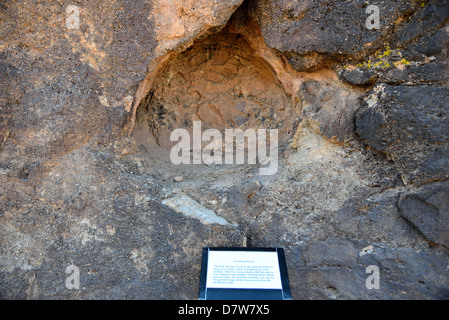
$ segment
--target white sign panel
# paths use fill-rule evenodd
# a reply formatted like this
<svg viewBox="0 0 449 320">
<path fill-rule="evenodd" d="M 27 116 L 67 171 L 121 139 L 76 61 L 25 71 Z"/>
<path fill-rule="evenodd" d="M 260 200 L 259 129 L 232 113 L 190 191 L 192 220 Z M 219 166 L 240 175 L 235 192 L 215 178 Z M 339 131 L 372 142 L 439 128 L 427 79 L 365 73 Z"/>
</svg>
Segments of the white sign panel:
<svg viewBox="0 0 449 320">
<path fill-rule="evenodd" d="M 255 289 L 282 289 L 282 286 L 277 252 L 240 251 L 209 251 L 207 271 L 207 278 L 206 287 L 211 288 Z"/>
</svg>

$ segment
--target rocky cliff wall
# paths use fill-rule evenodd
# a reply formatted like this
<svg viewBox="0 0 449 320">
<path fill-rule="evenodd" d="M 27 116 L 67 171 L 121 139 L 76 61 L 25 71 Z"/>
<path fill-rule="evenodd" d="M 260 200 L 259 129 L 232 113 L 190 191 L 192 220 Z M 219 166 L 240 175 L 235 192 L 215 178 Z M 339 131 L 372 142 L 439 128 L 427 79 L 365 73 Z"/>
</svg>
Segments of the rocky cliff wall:
<svg viewBox="0 0 449 320">
<path fill-rule="evenodd" d="M 49 1 L 0 1 L 0 297 L 4 299 L 197 299 L 202 246 L 279 246 L 285 248 L 293 299 L 449 299 L 449 165 L 448 86 L 449 64 L 449 2 L 445 0 L 400 1 L 266 0 L 252 1 L 179 0 Z M 253 165 L 175 165 L 170 162 L 169 133 L 178 126 L 190 130 L 197 119 L 211 128 L 276 129 L 280 130 L 279 167 L 275 175 L 261 176 Z M 66 289 L 66 267 L 73 264 L 80 268 L 80 289 Z M 380 267 L 380 289 L 368 289 L 365 284 L 368 265 Z M 379 26 L 374 28 L 367 24 L 369 4 L 379 8 Z"/>
</svg>

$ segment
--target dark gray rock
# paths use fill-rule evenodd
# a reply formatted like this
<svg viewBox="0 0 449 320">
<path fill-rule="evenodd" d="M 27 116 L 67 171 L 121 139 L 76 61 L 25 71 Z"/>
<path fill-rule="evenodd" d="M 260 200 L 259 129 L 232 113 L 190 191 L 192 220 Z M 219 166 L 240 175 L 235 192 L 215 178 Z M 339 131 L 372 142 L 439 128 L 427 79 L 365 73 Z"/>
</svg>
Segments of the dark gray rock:
<svg viewBox="0 0 449 320">
<path fill-rule="evenodd" d="M 406 183 L 423 184 L 437 180 L 443 180 L 449 178 L 449 129 L 447 125 L 449 118 L 449 105 L 446 100 L 449 93 L 448 87 L 412 86 L 390 86 L 378 86 L 365 97 L 365 106 L 356 113 L 356 132 L 365 144 L 388 155 L 393 160 Z"/>
<path fill-rule="evenodd" d="M 430 241 L 449 247 L 449 193 L 446 187 L 441 187 L 437 188 L 431 185 L 430 190 L 425 190 L 419 193 L 415 193 L 403 194 L 399 201 L 399 208 L 403 217 L 408 221 Z"/>
<path fill-rule="evenodd" d="M 421 84 L 444 85 L 448 83 L 449 79 L 449 25 L 446 24 L 434 33 L 429 32 L 410 44 L 401 50 L 401 54 L 407 62 L 407 65 L 403 65 L 402 68 L 392 68 L 384 72 L 378 72 L 379 82 L 398 85 L 399 84 Z"/>
<path fill-rule="evenodd" d="M 377 79 L 378 75 L 373 71 L 350 70 L 349 70 L 343 70 L 343 71 L 339 73 L 339 77 L 341 80 L 346 82 L 352 85 L 364 86 L 373 84 Z"/>
<path fill-rule="evenodd" d="M 405 191 L 402 195 L 400 190 L 391 190 L 383 193 L 374 195 L 360 202 L 354 199 L 330 218 L 330 224 L 335 226 L 336 231 L 329 233 L 331 238 L 308 247 L 302 255 L 305 262 L 314 261 L 315 268 L 305 271 L 314 275 L 309 284 L 313 289 L 313 294 L 319 297 L 323 294 L 323 290 L 318 290 L 318 286 L 334 288 L 334 294 L 339 298 L 349 297 L 353 298 L 357 295 L 361 295 L 367 299 L 409 299 L 411 290 L 415 290 L 416 298 L 434 297 L 447 298 L 449 294 L 447 278 L 444 276 L 446 267 L 447 251 L 444 247 L 436 245 L 411 223 L 405 219 L 398 199 L 414 192 Z M 444 208 L 446 199 L 447 182 L 433 184 L 420 188 L 418 195 Z M 368 275 L 363 271 L 370 265 L 378 266 L 380 273 L 380 290 L 361 290 L 355 294 L 357 282 L 361 288 Z M 440 220 L 443 230 L 448 224 Z M 331 234 L 339 234 L 338 239 L 333 238 Z M 341 281 L 336 281 L 333 277 L 338 275 Z M 429 220 L 430 225 L 436 222 Z M 338 242 L 338 248 L 334 247 Z M 332 254 L 334 250 L 336 255 Z"/>
<path fill-rule="evenodd" d="M 302 262 L 290 262 L 297 268 L 301 270 L 302 291 L 306 299 L 410 299 L 412 292 L 415 299 L 448 299 L 449 293 L 447 277 L 444 276 L 446 268 L 445 261 L 440 258 L 445 251 L 440 249 L 433 250 L 429 249 L 423 249 L 417 250 L 405 247 L 401 248 L 390 247 L 383 243 L 374 243 L 366 253 L 362 255 L 364 246 L 363 242 L 340 238 L 338 239 L 332 238 L 314 243 L 303 251 L 297 252 L 296 257 Z M 372 274 L 366 269 L 370 266 L 376 266 L 379 271 L 379 289 L 370 289 L 366 287 L 367 278 Z"/>
<path fill-rule="evenodd" d="M 437 54 L 441 47 L 445 45 L 445 43 L 437 40 L 439 35 L 435 38 L 432 38 L 432 32 L 442 27 L 447 24 L 449 17 L 449 0 L 430 0 L 425 3 L 419 2 L 420 8 L 412 15 L 402 20 L 395 28 L 394 32 L 389 40 L 392 47 L 404 47 L 414 41 L 418 40 L 418 41 L 413 45 L 418 46 L 417 51 L 428 56 Z M 421 43 L 430 41 L 429 45 L 421 45 Z M 417 40 L 422 36 L 427 34 L 425 39 Z"/>
<path fill-rule="evenodd" d="M 366 262 L 362 263 L 363 259 L 359 259 L 364 267 L 368 264 L 378 266 L 380 273 L 380 290 L 370 290 L 371 295 L 375 295 L 382 299 L 410 299 L 411 295 L 416 299 L 443 299 L 445 300 L 449 298 L 449 285 L 446 275 L 445 277 L 447 265 L 444 259 L 440 259 L 441 255 L 445 255 L 447 251 L 441 248 L 432 249 L 424 248 L 419 249 L 407 247 L 393 249 L 388 247 L 375 247 L 371 254 L 364 256 Z"/>
<path fill-rule="evenodd" d="M 449 80 L 449 58 L 444 61 L 437 61 L 417 66 L 410 66 L 403 69 L 403 70 L 396 68 L 391 69 L 380 75 L 380 82 L 387 83 L 393 85 L 411 84 L 432 85 L 445 85 Z"/>
<path fill-rule="evenodd" d="M 383 242 L 392 247 L 406 247 L 423 241 L 411 226 L 405 222 L 398 209 L 397 204 L 399 196 L 397 192 L 390 193 L 386 192 L 380 196 L 369 198 L 359 202 L 354 199 L 350 201 L 336 214 L 330 218 L 330 222 L 337 230 L 345 235 L 349 238 L 362 240 L 369 244 Z"/>
<path fill-rule="evenodd" d="M 307 1 L 262 0 L 251 2 L 251 16 L 258 22 L 267 45 L 283 53 L 296 70 L 312 70 L 319 66 L 350 58 L 358 58 L 362 53 L 373 52 L 385 46 L 395 26 L 395 22 L 401 17 L 411 15 L 420 8 L 421 1 L 383 1 L 376 3 L 370 3 L 361 0 L 346 2 L 332 0 L 326 1 L 311 0 Z M 368 4 L 378 4 L 380 11 L 380 29 L 367 30 L 365 23 L 369 15 L 365 11 Z"/>
<path fill-rule="evenodd" d="M 448 19 L 449 13 L 446 13 L 446 18 L 442 17 L 437 25 L 443 23 L 440 28 L 434 31 L 430 27 L 428 32 L 423 34 L 414 41 L 407 44 L 402 51 L 402 53 L 407 60 L 416 61 L 422 61 L 428 58 L 434 57 L 437 60 L 443 60 L 449 55 L 449 47 L 448 22 L 444 23 L 443 21 Z M 428 23 L 433 22 L 431 18 L 421 20 Z M 444 9 L 438 11 L 439 14 L 448 8 L 446 6 Z"/>
</svg>

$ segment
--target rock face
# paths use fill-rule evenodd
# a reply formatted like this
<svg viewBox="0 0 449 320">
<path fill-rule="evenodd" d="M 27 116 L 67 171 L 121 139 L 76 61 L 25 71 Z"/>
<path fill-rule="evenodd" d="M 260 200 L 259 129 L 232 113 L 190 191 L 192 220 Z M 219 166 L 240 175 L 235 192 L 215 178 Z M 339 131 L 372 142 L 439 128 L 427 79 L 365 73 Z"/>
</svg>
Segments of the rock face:
<svg viewBox="0 0 449 320">
<path fill-rule="evenodd" d="M 353 119 L 354 113 L 360 106 L 360 100 L 359 95 L 344 89 L 340 88 L 333 83 L 321 83 L 318 81 L 305 81 L 300 88 L 297 95 L 302 101 L 302 115 L 310 122 L 316 124 L 320 133 L 328 139 L 340 142 L 345 142 L 353 139 L 354 127 Z"/>
<path fill-rule="evenodd" d="M 413 1 L 379 1 L 380 28 L 366 28 L 367 1 L 177 0 L 78 2 L 79 15 L 63 1 L 6 1 L 0 4 L 0 230 L 0 299 L 197 299 L 202 246 L 284 247 L 294 299 L 449 299 L 449 215 L 448 211 L 449 169 L 448 83 L 449 65 L 449 3 L 445 0 Z M 170 161 L 169 133 L 176 128 L 190 129 L 193 120 L 202 120 L 205 129 L 280 129 L 279 167 L 275 175 L 260 176 L 257 165 L 175 165 Z M 65 286 L 70 264 L 80 269 L 80 289 L 70 289 Z M 368 266 L 379 267 L 380 289 L 369 289 L 366 284 Z M 79 17 L 79 29 L 66 23 Z"/>
<path fill-rule="evenodd" d="M 331 63 L 335 60 L 346 60 L 359 57 L 367 52 L 379 49 L 384 43 L 388 43 L 395 25 L 398 21 L 418 10 L 421 2 L 417 1 L 384 1 L 379 4 L 379 10 L 382 15 L 382 26 L 378 29 L 370 30 L 366 28 L 366 21 L 370 15 L 366 13 L 369 3 L 363 0 L 347 2 L 343 2 L 335 0 L 327 1 L 262 0 L 252 2 L 251 15 L 259 23 L 267 45 L 285 54 L 294 68 L 300 71 L 315 69 L 324 63 Z"/>
<path fill-rule="evenodd" d="M 284 140 L 293 130 L 294 115 L 291 103 L 281 86 L 275 81 L 275 76 L 261 58 L 254 55 L 250 46 L 243 37 L 232 33 L 227 28 L 222 31 L 211 36 L 172 58 L 156 77 L 157 78 L 145 101 L 141 104 L 137 118 L 147 118 L 148 124 L 161 146 L 169 147 L 175 144 L 170 139 L 170 133 L 177 128 L 183 128 L 192 129 L 192 121 L 201 121 L 203 130 L 214 128 L 222 131 L 228 128 L 239 128 L 243 130 L 261 127 L 280 130 Z"/>
<path fill-rule="evenodd" d="M 420 194 L 407 194 L 402 196 L 399 203 L 399 207 L 404 218 L 409 221 L 431 241 L 449 247 L 449 234 L 448 229 L 449 209 L 448 205 L 449 201 L 449 196 L 447 190 L 440 188 L 436 190 L 425 190 L 424 195 Z"/>
<path fill-rule="evenodd" d="M 313 70 L 325 64 L 332 64 L 336 61 L 345 61 L 358 60 L 366 55 L 382 48 L 389 43 L 400 46 L 423 35 L 429 30 L 433 30 L 439 25 L 444 24 L 448 14 L 448 2 L 439 0 L 429 1 L 424 5 L 421 1 L 383 1 L 379 3 L 379 28 L 369 30 L 366 26 L 366 22 L 370 15 L 371 11 L 368 7 L 370 3 L 363 1 L 342 2 L 337 0 L 327 1 L 262 0 L 251 2 L 251 16 L 259 23 L 265 40 L 268 46 L 285 54 L 292 66 L 299 71 L 306 70 Z"/>
<path fill-rule="evenodd" d="M 394 162 L 398 165 L 398 169 L 406 183 L 424 184 L 432 181 L 448 179 L 449 175 L 449 133 L 447 124 L 449 120 L 449 106 L 447 99 L 449 92 L 448 87 L 414 86 L 386 86 L 375 88 L 373 93 L 368 96 L 366 107 L 360 110 L 357 116 L 357 132 L 362 140 L 372 147 L 389 155 Z"/>
</svg>

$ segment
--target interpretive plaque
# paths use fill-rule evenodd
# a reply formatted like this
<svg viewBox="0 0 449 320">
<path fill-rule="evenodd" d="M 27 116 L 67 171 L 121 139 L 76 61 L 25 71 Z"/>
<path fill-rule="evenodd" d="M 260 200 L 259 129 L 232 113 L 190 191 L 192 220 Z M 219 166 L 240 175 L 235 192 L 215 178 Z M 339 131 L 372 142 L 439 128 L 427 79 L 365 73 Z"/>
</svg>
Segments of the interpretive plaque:
<svg viewBox="0 0 449 320">
<path fill-rule="evenodd" d="M 199 298 L 201 300 L 290 300 L 291 296 L 286 265 L 284 252 L 282 248 L 216 248 L 211 247 L 203 249 L 200 283 Z"/>
</svg>

